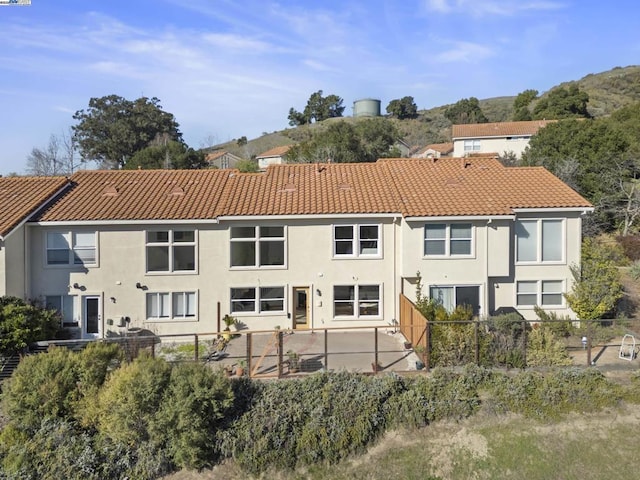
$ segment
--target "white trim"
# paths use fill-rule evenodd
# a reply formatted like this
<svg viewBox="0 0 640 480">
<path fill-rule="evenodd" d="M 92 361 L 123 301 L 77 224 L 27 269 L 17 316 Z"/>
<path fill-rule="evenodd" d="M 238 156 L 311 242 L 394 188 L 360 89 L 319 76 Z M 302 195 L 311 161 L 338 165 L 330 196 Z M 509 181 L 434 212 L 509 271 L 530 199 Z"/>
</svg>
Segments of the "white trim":
<svg viewBox="0 0 640 480">
<path fill-rule="evenodd" d="M 176 224 L 180 225 L 199 224 L 219 224 L 218 219 L 194 219 L 190 220 L 186 219 L 164 220 L 157 219 L 159 220 L 86 220 L 64 221 L 51 221 L 29 222 L 29 226 L 100 226 L 105 225 L 109 226 L 116 225 L 169 225 Z"/>
<path fill-rule="evenodd" d="M 516 220 L 513 230 L 514 253 L 515 257 L 514 262 L 514 266 L 531 265 L 562 265 L 566 264 L 568 254 L 567 241 L 567 217 L 551 217 L 547 218 L 533 217 L 521 217 Z M 519 260 L 517 222 L 536 222 L 536 260 Z M 555 222 L 561 222 L 561 260 L 543 260 L 543 228 L 544 222 Z"/>
<path fill-rule="evenodd" d="M 145 268 L 144 275 L 197 275 L 199 272 L 199 229 L 181 229 L 177 228 L 159 229 L 152 228 L 143 230 L 144 240 Z M 175 253 L 174 248 L 179 246 L 193 247 L 194 253 L 194 270 L 174 270 L 173 267 Z M 166 247 L 168 254 L 167 256 L 168 270 L 149 270 L 149 247 Z M 194 242 L 176 242 L 174 239 L 174 233 L 177 231 L 187 232 L 192 231 L 194 234 Z M 168 236 L 167 242 L 148 242 L 148 234 L 151 232 L 167 232 Z"/>
<path fill-rule="evenodd" d="M 548 212 L 552 213 L 565 212 L 593 212 L 595 207 L 545 207 L 543 208 L 513 208 L 513 210 L 516 214 L 519 213 L 544 213 Z"/>
<path fill-rule="evenodd" d="M 191 290 L 157 290 L 145 292 L 144 313 L 144 323 L 162 323 L 173 322 L 177 323 L 198 322 L 200 307 L 199 302 L 200 298 L 198 289 Z M 195 314 L 192 316 L 174 316 L 174 294 L 189 294 L 191 293 L 195 294 Z M 148 295 L 160 295 L 162 294 L 167 294 L 169 298 L 169 303 L 168 308 L 169 317 L 148 317 Z"/>
<path fill-rule="evenodd" d="M 458 222 L 426 222 L 421 229 L 423 233 L 422 238 L 422 259 L 450 259 L 454 260 L 459 259 L 468 259 L 476 258 L 476 226 L 471 222 L 460 221 Z M 445 237 L 441 239 L 430 239 L 433 241 L 440 241 L 444 242 L 445 248 L 445 254 L 427 254 L 426 249 L 426 237 L 427 225 L 445 225 Z M 471 226 L 471 239 L 454 239 L 451 235 L 451 225 L 465 225 L 467 224 Z M 451 248 L 452 242 L 456 240 L 464 241 L 469 240 L 470 244 L 470 252 L 467 254 L 451 254 Z"/>
<path fill-rule="evenodd" d="M 256 284 L 243 286 L 231 285 L 227 285 L 229 304 L 229 311 L 231 315 L 241 317 L 254 317 L 285 316 L 289 313 L 288 309 L 289 301 L 289 289 L 291 288 L 290 284 L 282 284 L 278 285 L 274 282 L 263 285 L 261 281 Z M 262 311 L 260 307 L 260 303 L 262 300 L 260 293 L 261 288 L 283 288 L 283 310 L 266 310 Z M 250 311 L 233 311 L 233 301 L 231 293 L 233 289 L 250 289 L 254 290 L 255 296 L 253 300 L 254 304 L 254 310 Z"/>
<path fill-rule="evenodd" d="M 280 224 L 271 225 L 269 224 L 247 224 L 243 225 L 233 225 L 228 228 L 229 269 L 234 271 L 237 270 L 284 270 L 288 268 L 288 225 Z M 283 265 L 260 265 L 260 248 L 262 242 L 269 243 L 267 242 L 277 243 L 282 242 L 283 246 Z M 254 259 L 254 264 L 250 265 L 239 265 L 235 266 L 232 264 L 233 258 L 231 250 L 234 243 L 251 243 L 255 246 Z M 281 227 L 283 230 L 283 237 L 260 237 L 260 230 L 262 227 L 269 228 L 276 228 Z M 250 238 L 238 237 L 234 238 L 232 235 L 232 228 L 254 228 L 254 236 Z"/>
<path fill-rule="evenodd" d="M 396 218 L 402 215 L 399 213 L 351 213 L 349 214 L 302 214 L 280 215 L 258 215 L 236 216 L 222 216 L 218 217 L 218 221 L 259 221 L 274 220 L 278 221 L 287 220 L 326 219 L 334 220 L 337 219 L 371 218 Z"/>
<path fill-rule="evenodd" d="M 383 224 L 365 223 L 357 224 L 347 223 L 343 224 L 339 223 L 332 225 L 332 259 L 383 259 L 383 243 L 382 239 L 383 235 Z M 364 253 L 360 253 L 361 242 L 373 239 L 361 239 L 360 234 L 360 227 L 376 227 L 378 231 L 378 235 L 375 240 L 377 243 L 376 253 L 370 254 Z M 352 254 L 340 254 L 336 253 L 336 242 L 347 242 L 349 239 L 336 239 L 335 234 L 336 227 L 352 227 L 352 239 L 351 237 L 352 250 Z"/>
<path fill-rule="evenodd" d="M 513 304 L 516 308 L 526 310 L 534 310 L 537 305 L 544 310 L 548 309 L 552 310 L 557 309 L 563 309 L 567 308 L 565 296 L 567 284 L 566 279 L 541 278 L 529 279 L 521 278 L 514 280 L 513 290 L 514 294 Z M 560 293 L 561 297 L 561 304 L 552 304 L 544 305 L 542 301 L 543 297 L 542 286 L 544 282 L 559 282 L 561 285 Z M 519 296 L 518 286 L 521 282 L 536 283 L 536 302 L 534 305 L 524 304 L 518 304 L 518 294 Z"/>
<path fill-rule="evenodd" d="M 405 222 L 420 222 L 431 221 L 438 222 L 436 221 L 449 222 L 454 221 L 459 222 L 476 221 L 499 220 L 514 220 L 516 215 L 478 215 L 476 216 L 428 216 L 406 217 Z"/>
<path fill-rule="evenodd" d="M 348 281 L 344 282 L 336 282 L 331 284 L 331 319 L 334 321 L 353 321 L 376 320 L 380 320 L 384 319 L 384 282 L 375 283 L 375 282 L 358 281 L 350 283 Z M 365 286 L 378 286 L 378 315 L 359 315 L 359 304 L 361 303 L 360 294 L 360 287 Z M 353 310 L 355 315 L 335 315 L 335 306 L 336 302 L 335 297 L 335 287 L 337 286 L 354 287 Z"/>
</svg>

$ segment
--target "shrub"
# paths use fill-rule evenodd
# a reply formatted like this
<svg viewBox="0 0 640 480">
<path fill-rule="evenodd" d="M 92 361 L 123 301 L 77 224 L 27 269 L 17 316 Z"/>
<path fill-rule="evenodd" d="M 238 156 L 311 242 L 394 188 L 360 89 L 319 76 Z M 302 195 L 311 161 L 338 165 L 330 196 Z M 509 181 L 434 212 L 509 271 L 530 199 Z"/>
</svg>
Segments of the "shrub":
<svg viewBox="0 0 640 480">
<path fill-rule="evenodd" d="M 524 324 L 521 316 L 516 313 L 510 313 L 489 318 L 487 324 L 490 335 L 488 340 L 489 344 L 482 357 L 482 363 L 485 365 L 498 366 L 496 365 L 518 368 L 524 368 L 525 364 L 524 351 L 524 330 L 529 327 Z"/>
<path fill-rule="evenodd" d="M 572 321 L 567 317 L 559 317 L 556 312 L 548 312 L 535 305 L 534 310 L 538 318 L 539 318 L 546 328 L 550 329 L 554 334 L 560 337 L 569 337 L 576 331 Z"/>
<path fill-rule="evenodd" d="M 183 468 L 200 469 L 213 463 L 216 444 L 216 433 L 233 403 L 233 394 L 230 382 L 220 371 L 216 373 L 206 366 L 198 363 L 188 363 L 174 366 L 171 372 L 170 382 L 152 429 L 153 435 L 160 443 L 161 438 L 166 443 L 168 451 L 176 465 Z"/>
<path fill-rule="evenodd" d="M 3 386 L 2 403 L 3 411 L 13 423 L 24 429 L 31 430 L 38 428 L 43 420 L 47 418 L 66 418 L 72 414 L 74 402 L 79 398 L 77 383 L 78 379 L 78 372 L 74 354 L 67 349 L 55 347 L 45 354 L 34 355 L 23 358 L 12 376 Z"/>
<path fill-rule="evenodd" d="M 40 308 L 34 304 L 29 304 L 17 297 L 4 296 L 0 298 L 0 356 L 10 356 L 24 350 L 33 342 L 54 338 L 60 324 L 60 318 L 56 312 Z"/>
<path fill-rule="evenodd" d="M 624 254 L 630 261 L 635 262 L 640 260 L 640 235 L 629 235 L 625 236 L 618 236 L 616 239 Z"/>
<path fill-rule="evenodd" d="M 640 280 L 640 260 L 635 260 L 631 266 L 629 270 L 629 273 L 631 277 L 635 280 Z"/>
<path fill-rule="evenodd" d="M 232 457 L 244 468 L 255 473 L 271 468 L 290 469 L 298 465 L 320 462 L 334 463 L 356 452 L 362 451 L 385 429 L 386 418 L 384 405 L 387 399 L 402 389 L 402 381 L 396 376 L 371 377 L 343 372 L 337 374 L 319 373 L 298 381 L 283 381 L 267 384 L 251 409 L 235 423 L 231 430 L 225 434 L 223 447 L 225 452 Z"/>
<path fill-rule="evenodd" d="M 533 329 L 528 338 L 527 351 L 527 366 L 564 366 L 571 365 L 572 361 L 563 342 L 557 337 L 549 326 L 545 325 Z"/>
<path fill-rule="evenodd" d="M 99 432 L 116 442 L 131 446 L 149 441 L 151 437 L 149 429 L 156 413 L 161 405 L 164 392 L 168 388 L 171 368 L 164 360 L 151 358 L 145 355 L 141 355 L 129 364 L 125 364 L 111 374 L 97 395 L 93 411 L 85 412 L 85 421 L 92 422 Z"/>
</svg>

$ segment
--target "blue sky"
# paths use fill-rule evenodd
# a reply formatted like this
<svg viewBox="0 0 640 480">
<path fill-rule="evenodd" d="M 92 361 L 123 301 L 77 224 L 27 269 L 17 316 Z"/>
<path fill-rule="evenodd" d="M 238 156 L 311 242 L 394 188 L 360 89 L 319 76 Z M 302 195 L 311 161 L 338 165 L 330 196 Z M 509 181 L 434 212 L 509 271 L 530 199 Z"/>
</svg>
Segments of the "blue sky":
<svg viewBox="0 0 640 480">
<path fill-rule="evenodd" d="M 3 118 L 0 133 L 0 174 L 23 173 L 27 156 L 33 147 L 46 147 L 51 134 L 61 135 L 74 123 L 73 112 L 87 107 L 90 98 L 116 94 L 132 100 L 141 96 L 158 97 L 164 109 L 175 115 L 186 142 L 195 148 L 244 136 L 250 138 L 287 127 L 288 108 L 303 109 L 310 94 L 318 90 L 344 98 L 345 115 L 351 115 L 354 100 L 370 97 L 381 99 L 383 111 L 390 100 L 411 94 L 420 109 L 453 103 L 462 98 L 513 95 L 531 87 L 542 92 L 557 84 L 616 67 L 640 64 L 640 4 L 635 0 L 604 1 L 598 0 L 223 0 L 32 0 L 31 7 L 0 6 L 0 109 Z"/>
</svg>

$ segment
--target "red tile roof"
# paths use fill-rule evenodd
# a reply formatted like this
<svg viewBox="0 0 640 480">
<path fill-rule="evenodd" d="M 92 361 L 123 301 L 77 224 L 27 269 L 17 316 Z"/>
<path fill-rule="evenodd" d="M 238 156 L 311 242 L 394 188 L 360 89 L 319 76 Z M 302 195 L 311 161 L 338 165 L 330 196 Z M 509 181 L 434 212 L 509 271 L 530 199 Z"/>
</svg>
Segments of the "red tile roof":
<svg viewBox="0 0 640 480">
<path fill-rule="evenodd" d="M 121 171 L 81 171 L 71 177 L 73 185 L 68 193 L 57 201 L 40 216 L 40 221 L 91 220 L 150 220 L 211 219 L 216 217 L 216 207 L 221 195 L 223 185 L 228 177 L 234 174 L 235 170 L 215 170 L 143 170 Z"/>
<path fill-rule="evenodd" d="M 542 167 L 503 167 L 494 157 L 475 157 L 473 158 L 443 158 L 427 161 L 420 159 L 408 159 L 403 162 L 389 161 L 378 161 L 386 165 L 401 197 L 403 205 L 402 216 L 453 216 L 476 215 L 512 215 L 514 208 L 585 208 L 592 207 L 590 203 L 548 171 Z"/>
<path fill-rule="evenodd" d="M 38 217 L 41 221 L 156 220 L 183 220 L 214 219 L 221 216 L 376 214 L 394 213 L 414 216 L 511 215 L 514 208 L 591 208 L 591 204 L 542 167 L 504 167 L 494 158 L 483 157 L 465 158 L 447 158 L 434 160 L 416 159 L 386 159 L 373 163 L 337 164 L 297 164 L 269 166 L 266 173 L 241 173 L 236 170 L 177 170 L 89 171 L 79 172 L 72 177 L 73 187 Z"/>
<path fill-rule="evenodd" d="M 229 179 L 225 187 L 224 195 L 220 207 L 220 215 L 276 215 L 394 213 L 398 211 L 398 195 L 388 177 L 386 170 L 374 163 L 338 164 L 326 164 L 305 164 L 271 165 L 264 174 L 240 174 Z"/>
<path fill-rule="evenodd" d="M 415 156 L 423 154 L 429 150 L 437 151 L 444 155 L 451 153 L 454 149 L 454 145 L 450 141 L 446 143 L 442 143 L 432 144 L 422 147 L 418 149 L 411 154 Z"/>
<path fill-rule="evenodd" d="M 275 147 L 264 152 L 256 156 L 256 158 L 275 157 L 280 157 L 285 155 L 291 149 L 292 145 L 287 145 L 285 146 L 281 146 Z"/>
<path fill-rule="evenodd" d="M 0 177 L 0 238 L 5 237 L 17 226 L 65 186 L 68 182 L 67 177 Z"/>
<path fill-rule="evenodd" d="M 555 122 L 555 120 L 537 120 L 533 121 L 503 122 L 492 123 L 470 124 L 452 125 L 452 139 L 467 138 L 495 137 L 518 136 L 528 136 L 536 134 L 538 130 L 550 123 Z"/>
</svg>

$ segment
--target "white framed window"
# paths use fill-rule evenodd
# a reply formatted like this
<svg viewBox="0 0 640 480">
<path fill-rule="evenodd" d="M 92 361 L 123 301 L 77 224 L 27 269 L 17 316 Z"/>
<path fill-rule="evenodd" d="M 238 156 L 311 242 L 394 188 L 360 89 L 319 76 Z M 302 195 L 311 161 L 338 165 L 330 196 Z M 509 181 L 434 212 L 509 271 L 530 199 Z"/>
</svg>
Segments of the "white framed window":
<svg viewBox="0 0 640 480">
<path fill-rule="evenodd" d="M 88 265 L 96 265 L 97 261 L 96 232 L 46 232 L 46 265 L 51 266 Z"/>
<path fill-rule="evenodd" d="M 424 256 L 471 256 L 473 249 L 473 227 L 471 223 L 453 223 L 449 224 L 441 223 L 427 223 L 424 229 Z"/>
<path fill-rule="evenodd" d="M 353 258 L 360 257 L 381 257 L 381 225 L 333 225 L 333 257 L 349 257 Z"/>
<path fill-rule="evenodd" d="M 153 292 L 146 294 L 146 315 L 148 320 L 193 319 L 197 316 L 197 297 L 196 292 Z"/>
<path fill-rule="evenodd" d="M 285 288 L 282 286 L 269 286 L 265 287 L 245 287 L 231 288 L 230 292 L 231 304 L 231 313 L 240 314 L 245 313 L 258 314 L 277 313 L 282 314 L 285 310 Z"/>
<path fill-rule="evenodd" d="M 481 148 L 481 144 L 479 139 L 472 139 L 468 140 L 464 140 L 464 151 L 467 152 L 479 151 Z"/>
<path fill-rule="evenodd" d="M 453 312 L 456 307 L 461 306 L 467 306 L 471 307 L 474 315 L 479 315 L 480 309 L 480 287 L 476 285 L 450 285 L 444 286 L 436 285 L 429 288 L 429 297 L 439 304 L 443 306 L 447 312 Z"/>
<path fill-rule="evenodd" d="M 544 307 L 560 307 L 564 306 L 564 282 L 561 280 L 529 280 L 525 281 L 518 281 L 516 289 L 516 302 L 519 307 L 533 307 L 537 305 Z"/>
<path fill-rule="evenodd" d="M 516 256 L 517 262 L 524 263 L 562 263 L 564 260 L 564 233 L 565 227 L 564 220 L 560 219 L 525 219 L 527 220 L 516 220 Z"/>
<path fill-rule="evenodd" d="M 285 226 L 238 226 L 230 228 L 230 246 L 231 250 L 230 257 L 231 268 L 264 268 L 285 267 L 286 238 Z"/>
<path fill-rule="evenodd" d="M 195 272 L 197 261 L 197 249 L 196 232 L 193 230 L 186 230 L 173 229 L 169 230 L 146 231 L 146 269 L 147 273 L 172 273 Z"/>
<path fill-rule="evenodd" d="M 75 300 L 76 296 L 64 295 L 47 295 L 45 298 L 45 305 L 47 309 L 55 310 L 60 314 L 62 327 L 78 327 L 78 319 L 76 315 Z"/>
<path fill-rule="evenodd" d="M 378 318 L 382 315 L 381 294 L 381 285 L 335 285 L 333 289 L 334 313 L 335 318 Z"/>
</svg>

